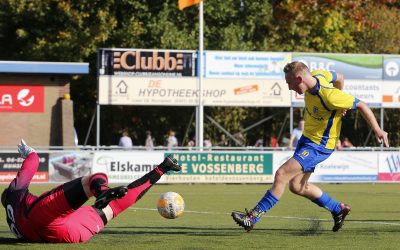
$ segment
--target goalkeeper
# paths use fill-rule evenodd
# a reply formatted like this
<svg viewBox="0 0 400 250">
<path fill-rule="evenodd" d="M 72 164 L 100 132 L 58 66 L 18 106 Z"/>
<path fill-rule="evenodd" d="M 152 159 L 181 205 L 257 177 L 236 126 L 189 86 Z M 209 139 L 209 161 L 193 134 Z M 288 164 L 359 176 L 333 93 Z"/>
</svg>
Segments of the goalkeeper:
<svg viewBox="0 0 400 250">
<path fill-rule="evenodd" d="M 334 150 L 338 139 L 340 135 L 342 116 L 343 111 L 350 109 L 358 109 L 371 127 L 375 134 L 376 139 L 385 146 L 389 147 L 388 134 L 380 128 L 372 111 L 365 103 L 354 97 L 341 91 L 344 83 L 343 74 L 319 70 L 311 72 L 303 62 L 291 62 L 284 67 L 285 77 L 289 89 L 305 95 L 305 126 L 303 134 L 298 143 L 293 156 L 278 169 L 272 186 L 253 209 L 245 213 L 239 212 L 232 212 L 233 220 L 247 231 L 252 230 L 254 226 L 268 210 L 272 208 L 281 198 L 288 183 L 291 192 L 309 199 L 314 203 L 329 210 L 333 216 L 334 224 L 332 229 L 335 233 L 341 228 L 346 217 L 351 209 L 349 205 L 337 201 L 315 185 L 308 182 L 317 164 L 322 162 L 330 156 Z"/>
<path fill-rule="evenodd" d="M 107 176 L 102 173 L 98 173 L 82 177 L 63 184 L 37 197 L 29 192 L 28 188 L 33 176 L 37 170 L 39 162 L 38 154 L 22 140 L 18 147 L 18 151 L 25 160 L 15 178 L 3 192 L 1 197 L 1 201 L 6 210 L 8 225 L 17 238 L 30 242 L 71 243 L 87 242 L 92 236 L 99 233 L 109 221 L 139 200 L 151 186 L 157 182 L 163 174 L 171 170 L 180 171 L 181 167 L 172 156 L 168 156 L 160 165 L 139 179 L 126 186 L 111 188 L 107 187 L 108 181 Z M 82 206 L 92 196 L 97 197 L 93 206 Z"/>
</svg>

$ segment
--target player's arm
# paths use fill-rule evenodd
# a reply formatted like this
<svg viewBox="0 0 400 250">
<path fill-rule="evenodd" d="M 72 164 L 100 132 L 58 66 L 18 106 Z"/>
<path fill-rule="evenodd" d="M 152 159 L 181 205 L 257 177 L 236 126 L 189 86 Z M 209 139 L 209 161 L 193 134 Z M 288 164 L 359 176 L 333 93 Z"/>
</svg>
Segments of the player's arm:
<svg viewBox="0 0 400 250">
<path fill-rule="evenodd" d="M 336 73 L 336 79 L 333 83 L 333 86 L 338 89 L 343 90 L 344 86 L 344 75 L 341 73 L 336 72 L 335 75 Z M 345 116 L 347 112 L 347 109 L 342 109 L 341 112 L 342 116 Z"/>
<path fill-rule="evenodd" d="M 383 143 L 386 147 L 389 147 L 388 137 L 388 133 L 380 128 L 380 127 L 372 111 L 367 105 L 367 104 L 361 101 L 359 101 L 356 106 L 357 108 L 361 113 L 364 118 L 368 123 L 374 132 L 376 138 L 379 143 Z"/>
<path fill-rule="evenodd" d="M 336 79 L 333 83 L 333 86 L 338 89 L 343 90 L 344 84 L 344 75 L 340 73 L 336 72 Z"/>
</svg>

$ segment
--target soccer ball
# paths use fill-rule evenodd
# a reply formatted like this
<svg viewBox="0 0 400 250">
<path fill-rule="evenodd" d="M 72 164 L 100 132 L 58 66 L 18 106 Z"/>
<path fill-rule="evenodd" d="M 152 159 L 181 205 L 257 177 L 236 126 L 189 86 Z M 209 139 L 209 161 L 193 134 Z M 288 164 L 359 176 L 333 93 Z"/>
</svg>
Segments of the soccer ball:
<svg viewBox="0 0 400 250">
<path fill-rule="evenodd" d="M 173 192 L 167 192 L 163 194 L 162 194 L 158 200 L 157 205 L 158 212 L 159 212 L 162 217 L 169 219 L 174 219 L 183 215 L 185 205 L 182 196 L 177 193 Z"/>
</svg>

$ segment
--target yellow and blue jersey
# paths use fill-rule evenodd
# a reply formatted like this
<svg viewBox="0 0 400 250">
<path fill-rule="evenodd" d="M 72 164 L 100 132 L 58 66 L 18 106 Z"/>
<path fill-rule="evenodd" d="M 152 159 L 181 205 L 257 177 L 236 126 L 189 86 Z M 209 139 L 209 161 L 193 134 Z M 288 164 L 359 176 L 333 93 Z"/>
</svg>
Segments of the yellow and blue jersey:
<svg viewBox="0 0 400 250">
<path fill-rule="evenodd" d="M 310 72 L 317 81 L 316 88 L 311 92 L 305 92 L 305 110 L 304 114 L 305 126 L 303 135 L 314 143 L 317 144 L 319 149 L 328 152 L 334 150 L 341 131 L 342 115 L 341 110 L 346 109 L 355 109 L 359 100 L 353 96 L 346 93 L 334 87 L 331 83 L 336 82 L 337 76 L 335 72 L 318 70 Z"/>
</svg>

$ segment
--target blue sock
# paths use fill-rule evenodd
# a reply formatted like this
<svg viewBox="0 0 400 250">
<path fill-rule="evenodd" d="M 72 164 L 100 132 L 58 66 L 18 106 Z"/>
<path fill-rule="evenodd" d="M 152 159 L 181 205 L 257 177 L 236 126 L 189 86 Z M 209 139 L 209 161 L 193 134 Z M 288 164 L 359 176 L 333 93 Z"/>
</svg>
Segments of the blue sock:
<svg viewBox="0 0 400 250">
<path fill-rule="evenodd" d="M 336 215 L 340 213 L 341 211 L 341 203 L 338 202 L 332 199 L 327 193 L 323 192 L 322 196 L 319 198 L 312 201 L 313 202 L 321 207 L 323 207 L 330 211 L 333 215 Z"/>
<path fill-rule="evenodd" d="M 252 212 L 254 217 L 253 222 L 256 223 L 261 219 L 262 215 L 275 205 L 275 204 L 280 200 L 276 197 L 268 190 L 266 194 L 264 196 L 252 210 L 251 212 Z"/>
</svg>

